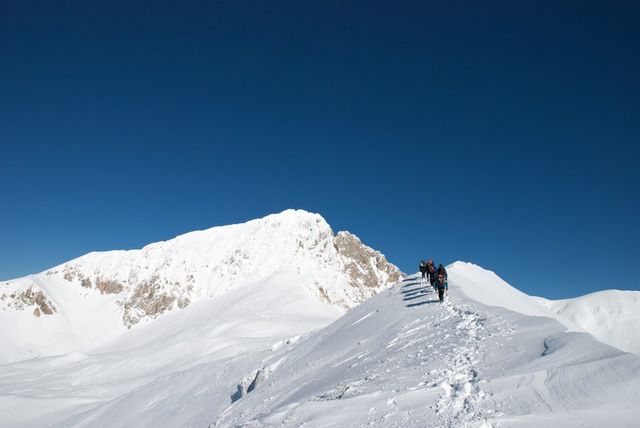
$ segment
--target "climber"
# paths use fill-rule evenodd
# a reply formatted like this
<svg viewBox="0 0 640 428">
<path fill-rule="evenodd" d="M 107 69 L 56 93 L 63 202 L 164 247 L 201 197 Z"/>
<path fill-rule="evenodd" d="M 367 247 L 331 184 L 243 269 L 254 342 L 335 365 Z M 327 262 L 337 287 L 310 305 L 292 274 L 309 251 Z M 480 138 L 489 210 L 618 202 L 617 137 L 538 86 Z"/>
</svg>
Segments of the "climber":
<svg viewBox="0 0 640 428">
<path fill-rule="evenodd" d="M 435 287 L 437 288 L 438 292 L 439 301 L 443 303 L 445 291 L 448 290 L 448 282 L 446 276 L 442 273 L 437 273 L 437 278 L 435 282 Z"/>
</svg>

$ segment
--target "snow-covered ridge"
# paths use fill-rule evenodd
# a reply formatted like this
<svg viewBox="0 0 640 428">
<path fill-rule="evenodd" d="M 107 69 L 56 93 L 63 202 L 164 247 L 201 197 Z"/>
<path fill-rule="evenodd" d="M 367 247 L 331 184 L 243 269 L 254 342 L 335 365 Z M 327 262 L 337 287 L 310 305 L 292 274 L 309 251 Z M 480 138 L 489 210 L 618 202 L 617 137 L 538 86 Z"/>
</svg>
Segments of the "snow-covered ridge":
<svg viewBox="0 0 640 428">
<path fill-rule="evenodd" d="M 358 238 L 347 232 L 333 233 L 326 221 L 319 215 L 300 210 L 288 210 L 244 223 L 187 233 L 170 240 L 149 244 L 140 250 L 93 252 L 38 274 L 0 284 L 0 316 L 17 312 L 23 313 L 20 324 L 33 324 L 33 320 L 25 320 L 26 313 L 32 318 L 39 316 L 40 328 L 50 328 L 58 336 L 64 335 L 59 330 L 78 323 L 101 325 L 104 332 L 99 334 L 93 329 L 89 332 L 74 327 L 77 335 L 67 346 L 57 346 L 53 352 L 89 343 L 95 344 L 141 322 L 147 322 L 171 310 L 183 309 L 195 302 L 220 296 L 242 285 L 262 281 L 282 272 L 290 272 L 297 276 L 299 285 L 324 303 L 345 310 L 353 307 L 400 279 L 402 275 L 398 268 L 386 261 L 384 255 L 362 244 Z M 59 325 L 55 326 L 44 318 L 56 318 Z M 39 338 L 34 334 L 28 339 L 37 344 Z"/>
<path fill-rule="evenodd" d="M 637 333 L 640 329 L 640 291 L 606 290 L 575 298 L 556 301 L 527 295 L 508 284 L 492 271 L 486 270 L 472 263 L 456 262 L 447 267 L 452 281 L 460 285 L 460 289 L 465 295 L 474 300 L 490 306 L 502 307 L 525 315 L 545 317 L 554 319 L 573 331 L 584 331 L 593 335 L 596 339 L 626 352 L 640 353 L 640 337 Z"/>
<path fill-rule="evenodd" d="M 588 334 L 567 331 L 563 325 L 547 317 L 523 315 L 519 312 L 483 305 L 465 296 L 461 291 L 484 283 L 481 275 L 472 282 L 451 280 L 450 299 L 441 305 L 430 287 L 410 279 L 365 302 L 325 329 L 303 340 L 287 353 L 275 355 L 257 370 L 249 373 L 253 388 L 217 415 L 210 427 L 243 426 L 353 426 L 460 427 L 525 426 L 601 426 L 607 420 L 619 426 L 632 426 L 640 412 L 632 403 L 640 397 L 640 357 L 621 352 L 596 341 Z M 508 292 L 510 286 L 502 281 L 493 285 Z M 508 296 L 501 302 L 507 305 L 515 295 Z"/>
<path fill-rule="evenodd" d="M 492 271 L 483 268 L 472 263 L 457 261 L 447 267 L 450 279 L 457 284 L 461 284 L 461 289 L 469 298 L 487 305 L 502 307 L 525 315 L 534 316 L 541 316 L 553 318 L 557 318 L 553 312 L 530 296 L 513 287 Z"/>
<path fill-rule="evenodd" d="M 640 302 L 640 291 L 606 290 L 575 298 L 555 301 L 542 298 L 536 298 L 541 304 L 573 325 L 582 330 L 589 332 L 597 339 L 624 351 L 640 354 Z"/>
<path fill-rule="evenodd" d="M 520 292 L 491 272 L 469 263 L 458 262 L 449 266 L 450 296 L 444 304 L 438 303 L 433 289 L 417 279 L 409 278 L 356 308 L 323 330 L 303 340 L 286 354 L 273 356 L 276 366 L 263 363 L 262 369 L 250 373 L 253 389 L 218 414 L 209 427 L 244 426 L 322 426 L 491 427 L 495 426 L 530 427 L 602 426 L 608 423 L 626 427 L 635 426 L 640 413 L 636 403 L 640 396 L 640 356 L 619 351 L 598 341 L 590 334 L 567 330 L 560 316 L 532 297 Z M 484 302 L 475 299 L 480 295 Z"/>
<path fill-rule="evenodd" d="M 563 318 L 537 299 L 519 292 L 491 272 L 465 262 L 448 266 L 450 288 L 444 304 L 440 304 L 432 288 L 415 277 L 405 278 L 346 313 L 337 305 L 328 305 L 296 269 L 278 272 L 261 281 L 239 285 L 214 298 L 194 301 L 183 310 L 172 310 L 157 319 L 126 330 L 119 319 L 104 302 L 119 296 L 79 287 L 62 278 L 55 302 L 57 314 L 38 318 L 26 311 L 0 313 L 0 333 L 13 321 L 12 330 L 27 325 L 57 342 L 61 330 L 46 330 L 53 320 L 63 321 L 73 295 L 63 293 L 78 289 L 91 292 L 84 304 L 93 311 L 104 310 L 103 314 L 87 314 L 88 323 L 66 323 L 69 330 L 83 328 L 101 335 L 117 322 L 124 331 L 117 338 L 90 350 L 3 364 L 0 373 L 0 413 L 5 427 L 153 427 L 157 426 L 230 427 L 303 426 L 308 427 L 423 427 L 427 426 L 514 427 L 635 426 L 640 414 L 640 356 L 613 348 L 582 332 L 571 331 L 560 322 L 541 313 Z M 343 257 L 349 253 L 345 243 L 334 243 Z M 468 297 L 472 292 L 484 298 L 483 302 Z M 19 340 L 27 344 L 32 341 L 22 333 Z M 371 259 L 367 253 L 358 252 L 359 258 Z M 344 236 L 357 249 L 355 238 Z"/>
</svg>

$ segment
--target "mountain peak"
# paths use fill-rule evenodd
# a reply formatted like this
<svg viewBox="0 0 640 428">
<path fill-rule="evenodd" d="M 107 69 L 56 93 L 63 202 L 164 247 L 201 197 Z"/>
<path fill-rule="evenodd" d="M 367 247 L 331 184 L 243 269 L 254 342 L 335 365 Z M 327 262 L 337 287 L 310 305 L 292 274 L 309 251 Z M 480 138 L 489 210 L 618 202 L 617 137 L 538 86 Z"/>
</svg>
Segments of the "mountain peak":
<svg viewBox="0 0 640 428">
<path fill-rule="evenodd" d="M 118 326 L 109 329 L 117 334 L 124 328 L 151 321 L 169 311 L 183 309 L 198 301 L 220 297 L 232 290 L 253 283 L 263 281 L 271 287 L 278 287 L 279 282 L 271 279 L 284 275 L 288 278 L 295 276 L 297 285 L 317 301 L 343 311 L 353 307 L 400 279 L 402 274 L 397 267 L 389 263 L 382 254 L 366 246 L 354 235 L 342 231 L 336 236 L 322 216 L 302 210 L 286 210 L 282 212 L 248 222 L 187 233 L 170 240 L 153 243 L 138 250 L 93 252 L 38 274 L 7 282 L 0 292 L 0 308 L 13 312 L 35 312 L 43 318 L 65 319 L 69 323 L 84 323 L 95 318 L 94 312 L 104 315 L 106 311 L 110 320 L 119 319 Z M 83 331 L 74 342 L 87 343 L 87 332 Z M 46 311 L 42 309 L 44 303 L 58 311 Z M 30 300 L 19 296 L 39 296 Z"/>
</svg>

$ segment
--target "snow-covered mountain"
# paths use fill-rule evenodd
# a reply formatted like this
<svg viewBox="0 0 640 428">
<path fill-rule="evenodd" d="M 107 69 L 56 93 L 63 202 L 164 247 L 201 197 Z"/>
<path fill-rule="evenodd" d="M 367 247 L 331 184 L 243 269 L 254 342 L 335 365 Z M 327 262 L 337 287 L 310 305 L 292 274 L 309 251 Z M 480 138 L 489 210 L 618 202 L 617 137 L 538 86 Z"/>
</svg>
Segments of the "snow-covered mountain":
<svg viewBox="0 0 640 428">
<path fill-rule="evenodd" d="M 75 351 L 85 351 L 114 339 L 133 326 L 150 321 L 169 311 L 183 309 L 196 302 L 221 296 L 236 288 L 247 284 L 267 281 L 271 283 L 282 277 L 292 280 L 313 299 L 337 309 L 340 314 L 402 278 L 401 272 L 380 253 L 362 244 L 357 237 L 347 232 L 340 232 L 335 236 L 322 216 L 301 210 L 288 210 L 283 212 L 245 223 L 189 233 L 168 241 L 151 244 L 139 250 L 94 252 L 40 273 L 0 284 L 0 326 L 20 326 L 16 328 L 0 328 L 0 339 L 3 344 L 0 362 Z"/>
<path fill-rule="evenodd" d="M 637 334 L 623 344 L 624 330 L 634 326 L 637 293 L 615 292 L 556 302 L 526 295 L 481 267 L 460 261 L 448 266 L 450 287 L 446 303 L 440 304 L 431 288 L 413 277 L 404 278 L 378 254 L 347 233 L 333 234 L 318 215 L 289 211 L 253 222 L 190 234 L 125 254 L 135 255 L 127 269 L 105 262 L 111 253 L 100 253 L 101 266 L 75 262 L 7 284 L 13 295 L 5 298 L 0 327 L 4 355 L 14 355 L 19 346 L 50 344 L 48 356 L 0 364 L 0 425 L 4 427 L 153 427 L 162 426 L 215 427 L 529 427 L 602 426 L 633 427 L 640 416 L 640 356 L 609 345 L 614 342 L 635 349 Z M 175 298 L 165 312 L 144 314 L 127 329 L 127 304 L 150 276 L 131 283 L 126 272 L 146 270 L 139 252 L 155 250 L 148 269 L 160 273 L 157 284 L 169 284 L 153 290 L 151 297 L 167 294 Z M 206 242 L 240 242 L 254 264 L 243 264 L 244 257 L 222 257 L 218 268 L 190 269 L 208 264 L 201 256 Z M 121 284 L 121 292 L 103 295 L 98 284 L 105 280 Z M 199 270 L 192 291 L 177 279 Z M 216 244 L 216 252 L 235 255 L 235 246 Z M 589 312 L 603 315 L 595 323 L 581 321 Z M 58 330 L 46 326 L 57 317 L 66 321 Z M 399 280 L 389 287 L 370 284 L 389 281 L 396 274 Z M 66 341 L 62 352 L 52 355 L 58 340 Z M 213 234 L 233 227 L 242 233 Z M 168 266 L 158 254 L 172 254 Z M 180 309 L 179 298 L 189 298 L 189 304 Z M 76 275 L 64 279 L 68 265 Z M 50 308 L 51 316 L 39 305 L 44 301 Z"/>
</svg>

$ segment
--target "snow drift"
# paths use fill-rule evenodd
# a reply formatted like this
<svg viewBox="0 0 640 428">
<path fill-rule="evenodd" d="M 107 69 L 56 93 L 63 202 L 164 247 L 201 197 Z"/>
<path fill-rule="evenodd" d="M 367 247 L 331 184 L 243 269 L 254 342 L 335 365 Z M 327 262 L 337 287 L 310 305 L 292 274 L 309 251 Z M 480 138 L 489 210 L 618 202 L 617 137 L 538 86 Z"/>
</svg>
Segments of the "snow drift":
<svg viewBox="0 0 640 428">
<path fill-rule="evenodd" d="M 538 298 L 540 303 L 566 321 L 568 325 L 572 325 L 591 334 L 599 340 L 624 351 L 640 354 L 640 292 L 635 291 L 605 290 L 576 298 L 556 301 Z"/>
<path fill-rule="evenodd" d="M 557 320 L 571 330 L 588 332 L 601 341 L 624 351 L 640 354 L 640 335 L 636 333 L 640 330 L 640 291 L 606 290 L 575 298 L 555 301 L 542 298 L 529 296 L 516 289 L 504 281 L 494 273 L 471 263 L 455 262 L 449 267 L 451 280 L 459 285 L 464 294 L 476 301 L 492 306 L 502 307 L 526 315 L 546 317 Z"/>
</svg>

